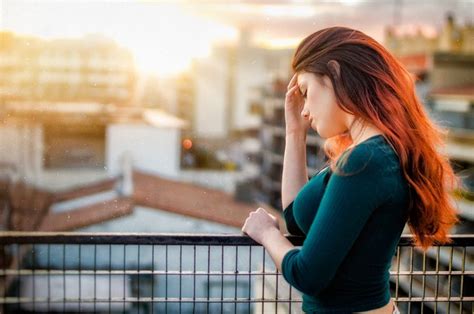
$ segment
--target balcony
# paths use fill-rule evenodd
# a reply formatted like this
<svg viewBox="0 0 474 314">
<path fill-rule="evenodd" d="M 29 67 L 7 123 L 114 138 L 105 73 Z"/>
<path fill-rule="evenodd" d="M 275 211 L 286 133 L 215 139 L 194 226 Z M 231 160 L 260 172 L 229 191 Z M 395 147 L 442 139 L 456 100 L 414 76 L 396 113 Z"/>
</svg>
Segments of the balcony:
<svg viewBox="0 0 474 314">
<path fill-rule="evenodd" d="M 57 312 L 204 313 L 301 313 L 301 296 L 297 290 L 288 285 L 263 247 L 246 236 L 226 234 L 142 234 L 52 233 L 2 232 L 0 236 L 1 253 L 0 286 L 0 301 L 2 313 L 33 312 Z M 474 313 L 474 235 L 452 235 L 453 243 L 449 245 L 435 246 L 425 253 L 412 245 L 410 235 L 402 235 L 390 271 L 391 293 L 402 313 Z M 302 245 L 304 237 L 286 236 L 295 246 Z"/>
</svg>

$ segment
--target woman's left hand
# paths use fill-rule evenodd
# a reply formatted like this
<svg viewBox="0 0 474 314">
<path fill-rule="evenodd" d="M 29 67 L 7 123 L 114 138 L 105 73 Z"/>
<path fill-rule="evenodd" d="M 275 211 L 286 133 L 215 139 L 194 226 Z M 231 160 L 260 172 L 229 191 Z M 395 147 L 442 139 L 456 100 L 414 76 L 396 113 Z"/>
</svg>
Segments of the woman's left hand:
<svg viewBox="0 0 474 314">
<path fill-rule="evenodd" d="M 258 243 L 263 245 L 263 240 L 268 231 L 280 230 L 278 220 L 276 217 L 270 214 L 264 209 L 260 207 L 255 211 L 251 212 L 245 222 L 242 228 L 242 231 Z"/>
</svg>

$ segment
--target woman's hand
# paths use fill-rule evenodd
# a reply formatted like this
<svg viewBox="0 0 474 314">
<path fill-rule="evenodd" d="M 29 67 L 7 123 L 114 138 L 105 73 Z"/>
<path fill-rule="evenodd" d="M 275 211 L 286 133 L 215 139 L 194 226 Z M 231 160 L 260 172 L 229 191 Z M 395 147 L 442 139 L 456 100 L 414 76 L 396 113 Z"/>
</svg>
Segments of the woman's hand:
<svg viewBox="0 0 474 314">
<path fill-rule="evenodd" d="M 290 81 L 288 85 L 288 90 L 286 94 L 285 101 L 285 112 L 286 134 L 294 132 L 304 133 L 305 135 L 310 125 L 309 120 L 302 117 L 301 113 L 303 109 L 305 100 L 299 89 L 297 82 L 297 73 L 295 73 Z"/>
<path fill-rule="evenodd" d="M 267 233 L 268 232 L 272 232 L 276 230 L 280 231 L 278 220 L 276 217 L 270 214 L 262 208 L 258 208 L 257 210 L 250 213 L 243 226 L 242 231 L 254 240 L 263 246 L 263 241 Z"/>
</svg>

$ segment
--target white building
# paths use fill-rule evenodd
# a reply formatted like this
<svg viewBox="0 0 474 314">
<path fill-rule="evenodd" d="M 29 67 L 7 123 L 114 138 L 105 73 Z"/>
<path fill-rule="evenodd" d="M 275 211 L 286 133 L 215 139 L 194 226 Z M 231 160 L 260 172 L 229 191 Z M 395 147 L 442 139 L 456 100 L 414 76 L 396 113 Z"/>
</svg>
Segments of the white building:
<svg viewBox="0 0 474 314">
<path fill-rule="evenodd" d="M 94 103 L 81 104 L 39 103 L 30 106 L 26 103 L 13 103 L 3 111 L 4 123 L 0 125 L 0 163 L 12 166 L 16 170 L 15 179 L 21 179 L 30 184 L 51 190 L 62 189 L 111 177 L 115 177 L 121 174 L 121 158 L 128 153 L 132 163 L 139 169 L 166 177 L 178 177 L 180 169 L 179 165 L 180 147 L 180 132 L 186 125 L 184 121 L 158 110 L 137 108 L 128 109 Z"/>
</svg>

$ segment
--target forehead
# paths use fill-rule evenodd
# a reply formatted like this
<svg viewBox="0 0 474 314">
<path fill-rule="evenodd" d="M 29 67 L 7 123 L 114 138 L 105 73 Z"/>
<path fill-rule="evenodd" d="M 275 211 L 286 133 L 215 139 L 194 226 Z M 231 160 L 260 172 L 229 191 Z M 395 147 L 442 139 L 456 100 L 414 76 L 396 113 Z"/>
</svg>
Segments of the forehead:
<svg viewBox="0 0 474 314">
<path fill-rule="evenodd" d="M 309 85 L 316 83 L 323 84 L 322 79 L 320 76 L 310 72 L 302 72 L 297 75 L 297 83 L 298 85 L 311 84 Z"/>
</svg>

